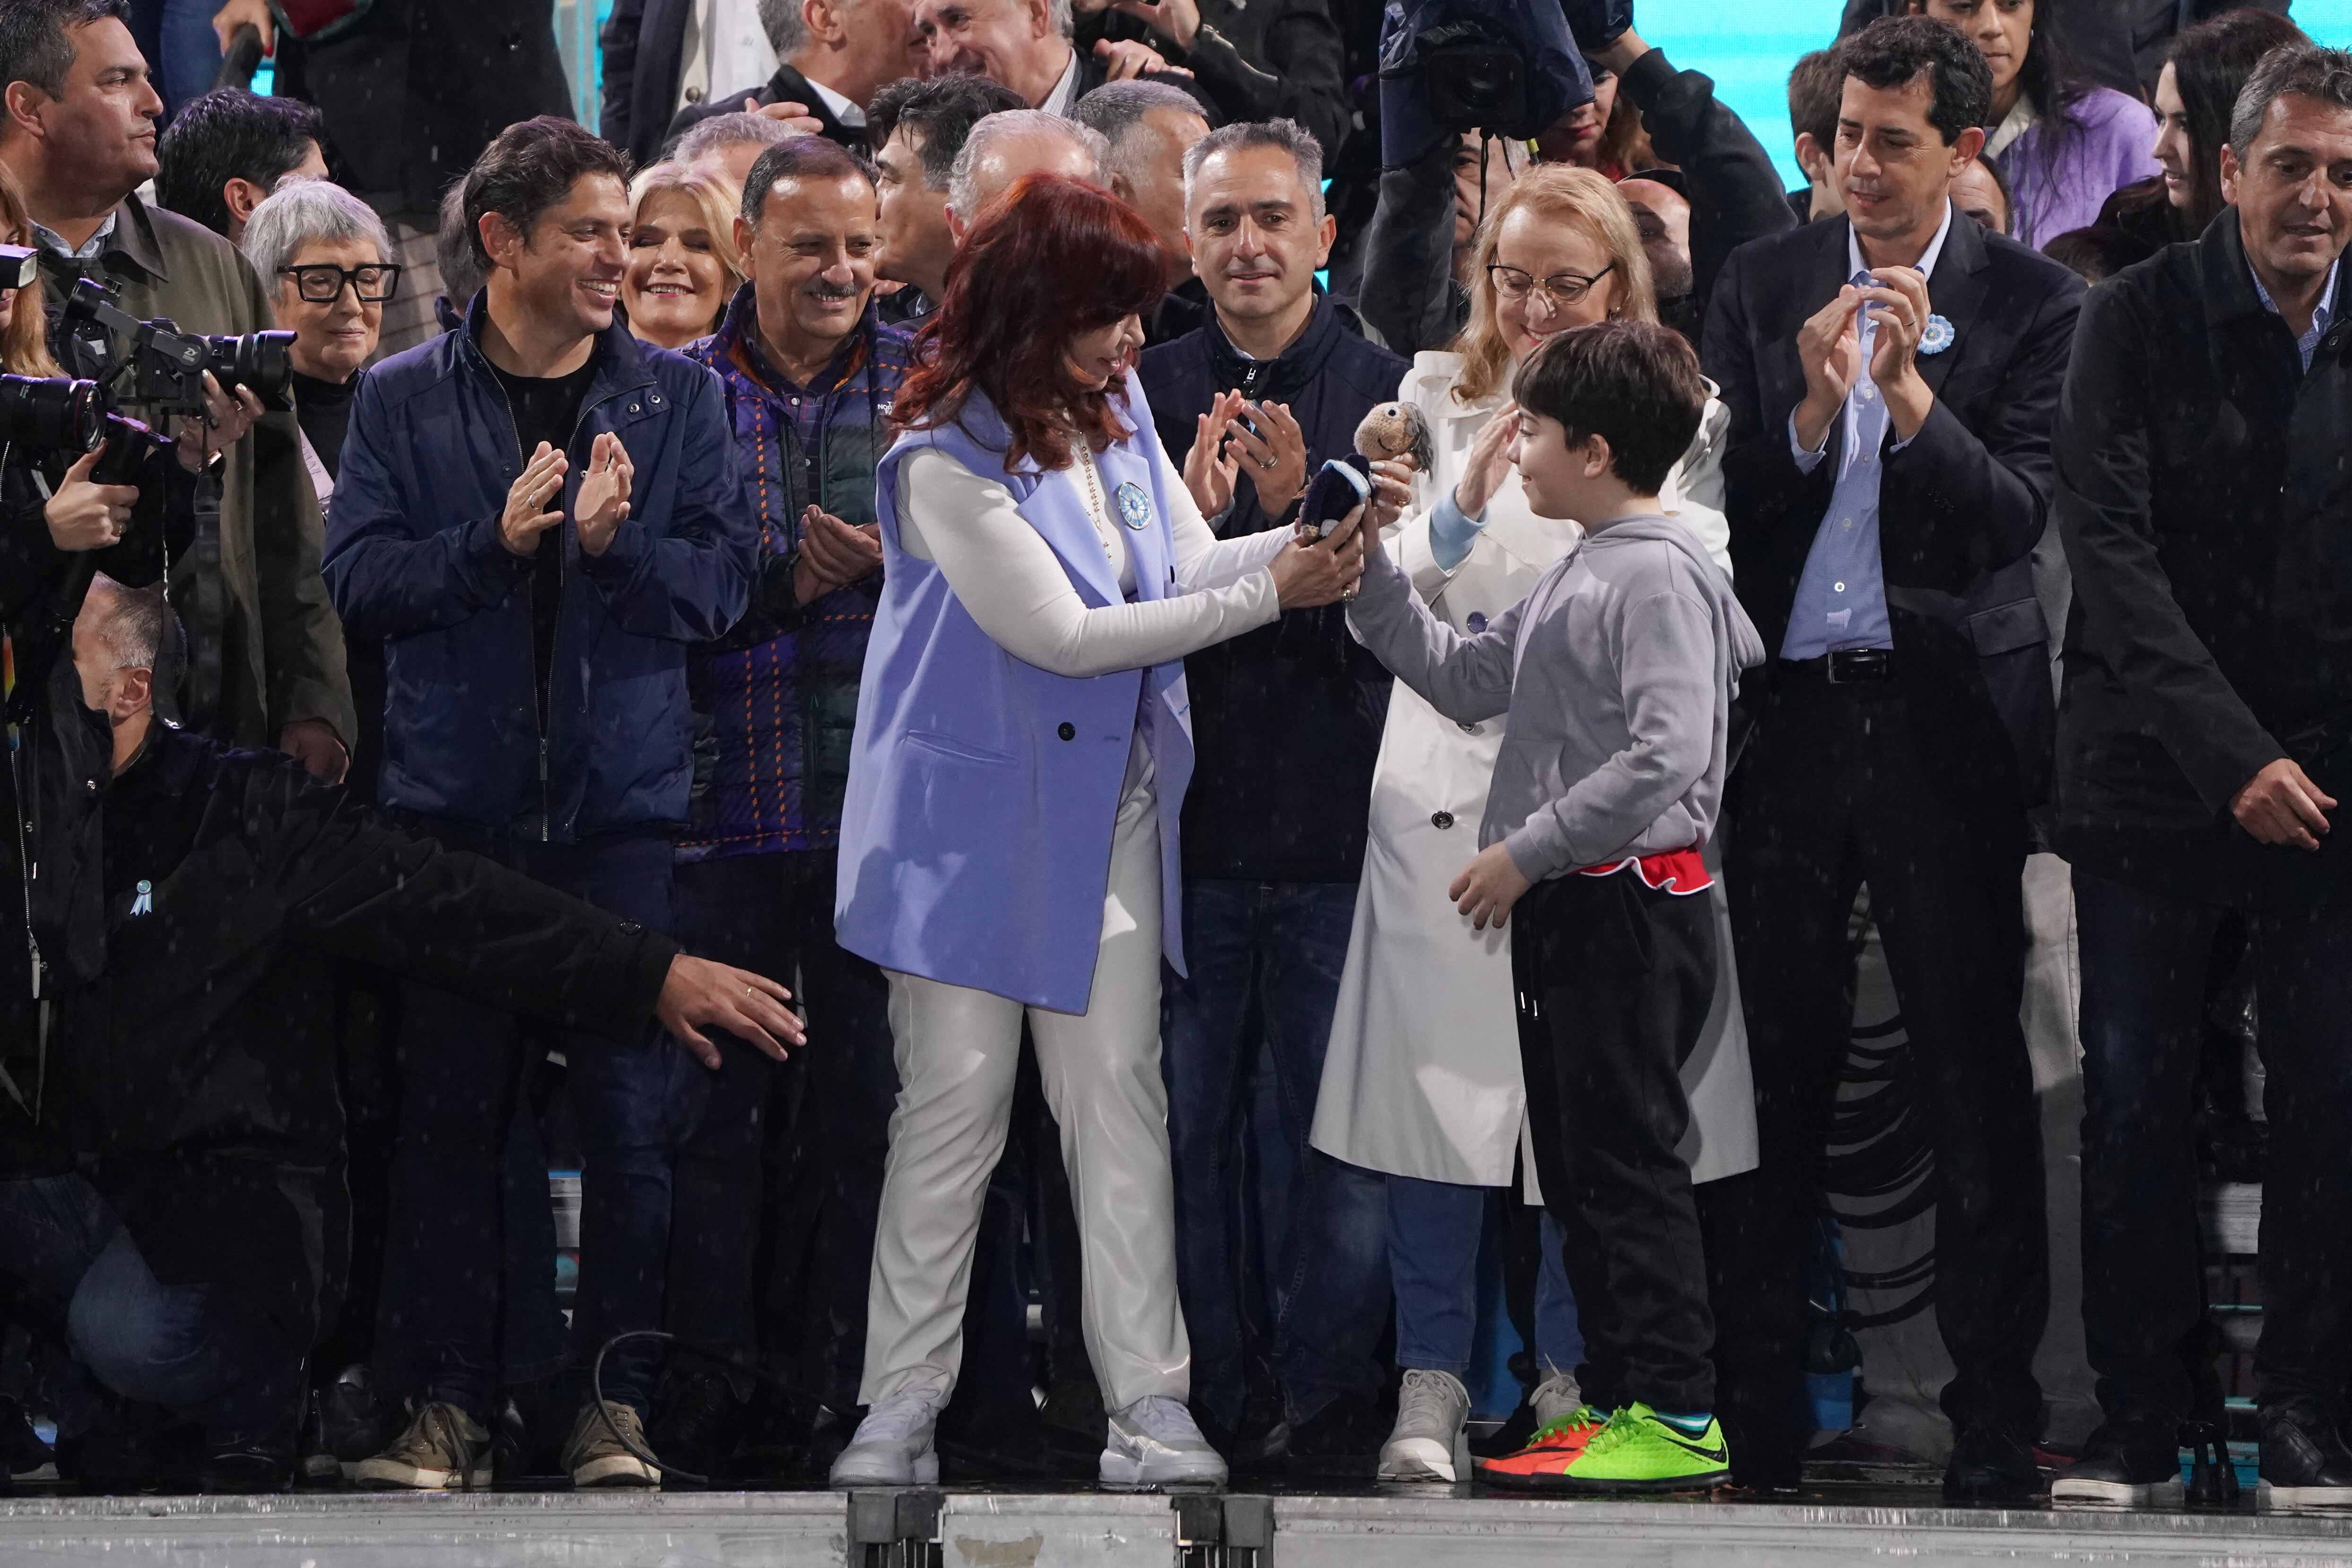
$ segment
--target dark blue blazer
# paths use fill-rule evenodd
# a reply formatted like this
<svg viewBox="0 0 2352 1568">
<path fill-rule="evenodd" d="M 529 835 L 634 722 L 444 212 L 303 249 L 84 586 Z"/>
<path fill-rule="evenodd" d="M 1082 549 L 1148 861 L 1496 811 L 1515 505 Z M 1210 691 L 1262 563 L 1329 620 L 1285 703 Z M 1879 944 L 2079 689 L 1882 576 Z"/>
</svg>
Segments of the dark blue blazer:
<svg viewBox="0 0 2352 1568">
<path fill-rule="evenodd" d="M 2032 588 L 2031 556 L 2048 520 L 2053 423 L 2084 286 L 2070 269 L 1956 214 L 1929 286 L 1932 309 L 1954 326 L 1953 346 L 1916 362 L 1937 402 L 1916 438 L 1884 459 L 1879 521 L 1884 574 L 1897 666 L 1929 772 L 1954 808 L 1972 815 L 2039 802 L 2047 786 L 2053 707 L 2046 626 Z M 1782 644 L 1798 581 L 1835 484 L 1836 462 L 1801 472 L 1790 449 L 1788 417 L 1805 392 L 1796 334 L 1845 282 L 1849 224 L 1838 216 L 1744 245 L 1730 257 L 1711 298 L 1702 363 L 1731 415 L 1724 468 L 1735 577 L 1741 600 L 1771 650 Z M 1749 703 L 1769 687 L 1769 664 L 1742 683 Z"/>
</svg>

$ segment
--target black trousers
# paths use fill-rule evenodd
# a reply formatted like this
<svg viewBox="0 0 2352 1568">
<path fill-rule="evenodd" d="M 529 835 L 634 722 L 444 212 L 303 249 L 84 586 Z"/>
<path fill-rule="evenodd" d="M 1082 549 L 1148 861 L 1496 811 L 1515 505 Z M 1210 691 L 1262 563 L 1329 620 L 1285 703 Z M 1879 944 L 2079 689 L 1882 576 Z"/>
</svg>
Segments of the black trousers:
<svg viewBox="0 0 2352 1568">
<path fill-rule="evenodd" d="M 1676 1151 L 1691 1115 L 1678 1071 L 1696 1046 L 1711 1005 L 1716 970 L 1715 931 L 1709 901 L 1651 889 L 1630 869 L 1602 877 L 1567 876 L 1540 883 L 1521 900 L 1510 918 L 1518 1030 L 1537 1169 L 1548 1209 L 1563 1233 L 1563 1258 L 1586 1340 L 1586 1364 L 1580 1376 L 1588 1401 L 1605 1410 L 1638 1401 L 1672 1413 L 1712 1410 L 1716 1385 L 1705 1258 L 1688 1167 Z"/>
<path fill-rule="evenodd" d="M 1734 1404 L 1764 1433 L 1789 1433 L 1794 1420 L 1809 1323 L 1805 1280 L 1829 1112 L 1852 1030 L 1848 922 L 1858 886 L 1867 883 L 1906 1028 L 1936 1160 L 1936 1314 L 1956 1371 L 1941 1399 L 1956 1424 L 1990 1421 L 2038 1436 L 2042 1398 L 2031 1367 L 2046 1317 L 2048 1286 L 2042 1166 L 2038 1113 L 2020 1012 L 2027 947 L 2021 882 L 2026 847 L 2022 813 L 1994 806 L 1982 816 L 1958 814 L 1924 771 L 1902 689 L 1891 683 L 1838 685 L 1783 678 L 1770 691 L 1727 800 L 1726 873 L 1757 1100 L 1761 1163 L 1750 1178 L 1726 1184 L 1715 1226 L 1726 1255 L 1717 1259 L 1717 1361 Z"/>
</svg>

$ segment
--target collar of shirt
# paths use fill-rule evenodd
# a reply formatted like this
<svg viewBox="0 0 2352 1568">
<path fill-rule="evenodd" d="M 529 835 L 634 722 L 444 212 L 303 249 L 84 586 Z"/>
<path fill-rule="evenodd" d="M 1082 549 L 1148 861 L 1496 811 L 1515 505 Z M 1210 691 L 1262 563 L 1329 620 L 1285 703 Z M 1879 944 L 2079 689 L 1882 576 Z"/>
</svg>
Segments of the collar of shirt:
<svg viewBox="0 0 2352 1568">
<path fill-rule="evenodd" d="M 847 128 L 863 128 L 866 123 L 865 110 L 854 101 L 822 82 L 811 78 L 806 79 L 837 122 Z"/>
<path fill-rule="evenodd" d="M 108 215 L 100 226 L 79 248 L 69 246 L 54 231 L 37 222 L 30 225 L 37 243 L 42 247 L 74 261 L 89 261 L 101 256 L 114 234 L 120 216 L 120 207 Z"/>
<path fill-rule="evenodd" d="M 2303 368 L 2308 371 L 2318 342 L 2331 321 L 2341 259 L 2340 255 L 2331 267 L 2323 286 L 2307 331 L 2297 339 L 2296 345 Z M 2262 304 L 2268 311 L 2284 319 L 2284 314 L 2250 263 L 2249 272 Z"/>
<path fill-rule="evenodd" d="M 1938 227 L 1915 267 L 1924 277 L 1931 279 L 1954 219 L 1954 207 L 1948 198 Z M 1860 250 L 1857 236 L 1849 221 L 1848 232 L 1849 279 L 1865 273 L 1870 269 Z"/>
<path fill-rule="evenodd" d="M 1069 119 L 1074 109 L 1080 62 L 1076 47 L 1072 46 L 1068 61 L 1063 73 L 1041 107 L 1044 111 Z"/>
</svg>

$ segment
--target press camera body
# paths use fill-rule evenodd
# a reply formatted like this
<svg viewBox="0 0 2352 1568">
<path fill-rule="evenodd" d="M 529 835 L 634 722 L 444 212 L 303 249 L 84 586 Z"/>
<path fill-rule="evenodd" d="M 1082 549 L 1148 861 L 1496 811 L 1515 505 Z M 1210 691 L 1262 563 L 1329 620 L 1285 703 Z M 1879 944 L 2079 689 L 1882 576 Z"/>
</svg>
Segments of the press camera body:
<svg viewBox="0 0 2352 1568">
<path fill-rule="evenodd" d="M 121 310 L 113 293 L 91 279 L 77 280 L 65 302 L 64 319 L 68 330 L 94 325 L 104 336 L 106 364 L 98 378 L 111 402 L 135 405 L 159 416 L 173 413 L 203 414 L 206 407 L 203 379 L 208 371 L 225 393 L 249 386 L 267 410 L 290 412 L 292 331 L 262 331 L 238 335 L 184 334 L 169 318 L 142 321 Z"/>
</svg>

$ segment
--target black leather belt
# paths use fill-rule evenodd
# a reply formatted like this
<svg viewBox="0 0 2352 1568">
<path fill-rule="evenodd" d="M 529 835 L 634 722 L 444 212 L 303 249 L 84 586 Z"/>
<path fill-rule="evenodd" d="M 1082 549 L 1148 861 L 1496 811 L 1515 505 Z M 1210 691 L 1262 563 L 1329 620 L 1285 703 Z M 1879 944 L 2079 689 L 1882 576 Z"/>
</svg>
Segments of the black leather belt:
<svg viewBox="0 0 2352 1568">
<path fill-rule="evenodd" d="M 1891 679 L 1895 672 L 1892 650 L 1881 648 L 1839 649 L 1827 654 L 1801 660 L 1780 659 L 1775 662 L 1777 670 L 1788 677 L 1835 685 L 1878 683 Z"/>
</svg>

